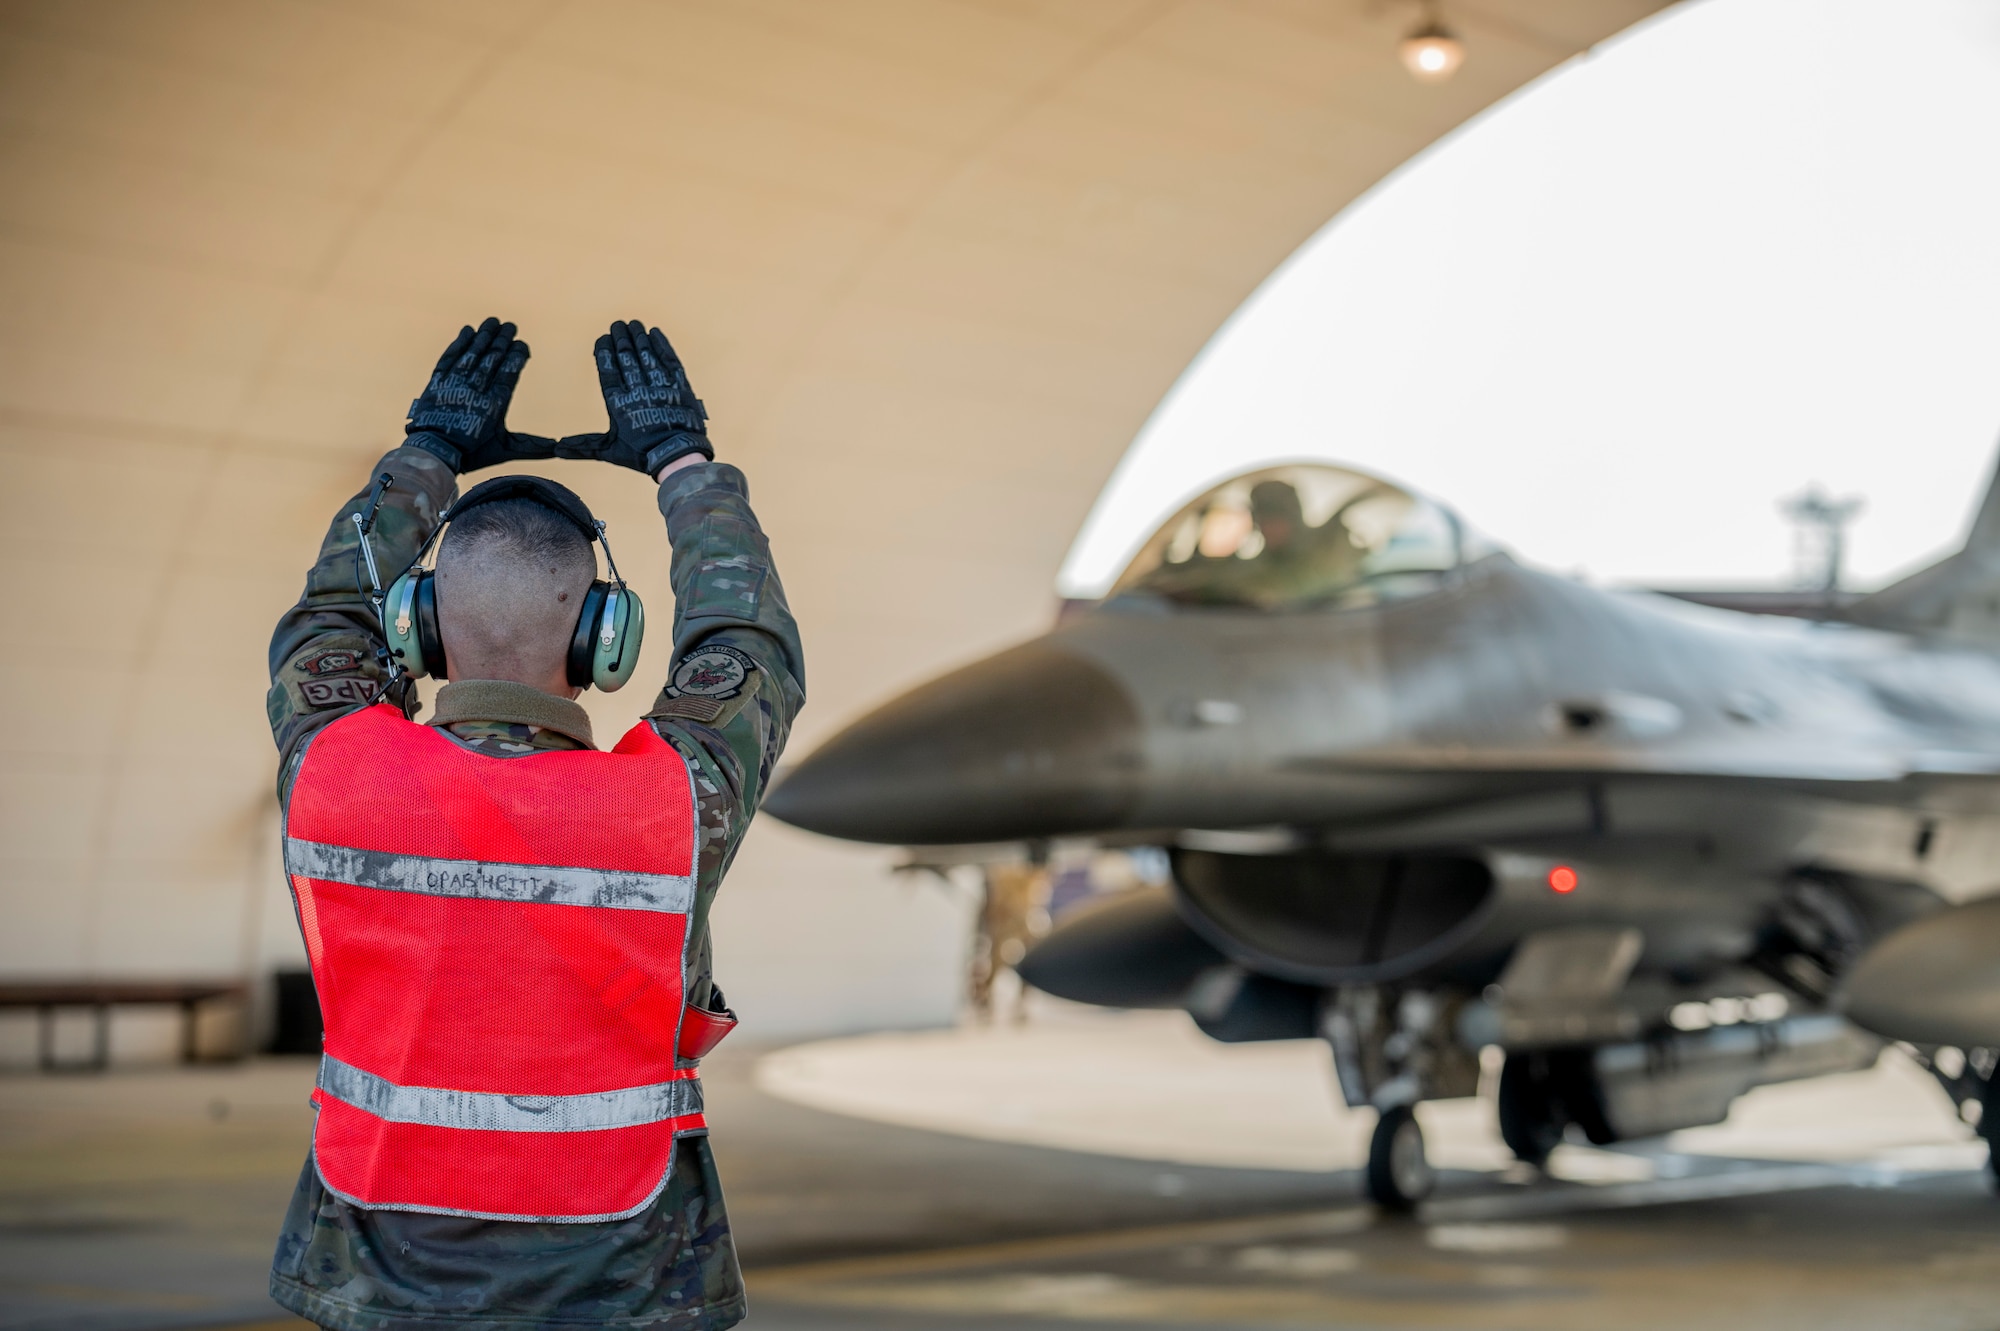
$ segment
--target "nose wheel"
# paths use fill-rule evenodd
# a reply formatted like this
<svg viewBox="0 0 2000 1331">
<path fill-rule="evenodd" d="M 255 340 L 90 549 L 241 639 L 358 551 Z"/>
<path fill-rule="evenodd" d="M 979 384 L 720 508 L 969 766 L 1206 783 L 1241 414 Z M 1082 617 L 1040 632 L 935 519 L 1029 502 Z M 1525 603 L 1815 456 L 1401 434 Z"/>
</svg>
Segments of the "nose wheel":
<svg viewBox="0 0 2000 1331">
<path fill-rule="evenodd" d="M 1435 1184 L 1435 1173 L 1427 1159 L 1423 1135 L 1411 1105 L 1399 1105 L 1382 1111 L 1372 1134 L 1366 1176 L 1368 1198 L 1387 1211 L 1408 1212 L 1431 1193 Z"/>
</svg>

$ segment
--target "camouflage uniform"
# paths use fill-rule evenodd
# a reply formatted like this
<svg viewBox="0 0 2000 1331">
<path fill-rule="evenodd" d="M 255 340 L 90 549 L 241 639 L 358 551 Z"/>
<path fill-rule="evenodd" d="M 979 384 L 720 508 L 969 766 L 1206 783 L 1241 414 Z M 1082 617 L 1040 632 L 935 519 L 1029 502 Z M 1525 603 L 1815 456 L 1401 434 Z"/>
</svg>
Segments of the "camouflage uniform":
<svg viewBox="0 0 2000 1331">
<path fill-rule="evenodd" d="M 272 1294 L 281 1305 L 335 1331 L 414 1331 L 418 1328 L 640 1327 L 725 1328 L 744 1317 L 744 1293 L 708 1139 L 682 1138 L 669 1184 L 650 1211 L 620 1222 L 567 1224 L 516 1223 L 351 1207 L 327 1193 L 308 1159 L 288 1211 L 273 1265 Z M 743 836 L 804 697 L 800 641 L 738 469 L 705 462 L 669 476 L 658 497 L 673 548 L 673 673 L 647 718 L 690 764 L 697 794 L 699 865 L 688 987 L 690 1001 L 714 1007 L 707 922 L 713 897 Z M 367 502 L 364 491 L 336 516 L 299 603 L 280 619 L 271 645 L 268 713 L 281 755 L 280 798 L 287 798 L 308 736 L 371 699 L 386 677 L 378 662 L 379 626 L 360 586 L 365 585 L 351 516 Z M 466 746 L 503 758 L 550 749 L 594 747 L 586 714 L 577 705 L 517 684 L 475 682 L 445 686 L 432 721 Z M 379 508 L 372 541 L 385 580 L 407 565 L 451 501 L 458 478 L 430 452 L 407 446 L 389 452 L 375 470 L 396 477 Z M 738 688 L 677 689 L 672 682 L 716 657 L 744 670 Z"/>
</svg>

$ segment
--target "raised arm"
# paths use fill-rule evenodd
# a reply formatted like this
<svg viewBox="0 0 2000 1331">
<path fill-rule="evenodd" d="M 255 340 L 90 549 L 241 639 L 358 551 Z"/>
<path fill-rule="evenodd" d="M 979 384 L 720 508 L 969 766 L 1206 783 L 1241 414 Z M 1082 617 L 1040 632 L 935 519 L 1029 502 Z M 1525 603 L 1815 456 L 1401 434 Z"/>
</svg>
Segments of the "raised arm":
<svg viewBox="0 0 2000 1331">
<path fill-rule="evenodd" d="M 766 537 L 749 503 L 747 480 L 736 467 L 702 460 L 663 475 L 658 500 L 673 548 L 672 579 L 676 595 L 673 660 L 664 686 L 649 715 L 663 735 L 677 729 L 724 762 L 724 775 L 745 823 L 757 806 L 804 697 L 804 665 L 799 633 L 777 574 Z"/>
<path fill-rule="evenodd" d="M 372 467 L 366 484 L 334 517 L 299 601 L 279 618 L 270 646 L 267 711 L 280 755 L 279 791 L 284 796 L 303 741 L 322 726 L 371 701 L 387 681 L 380 624 L 368 598 L 369 582 L 353 516 L 366 510 L 383 474 L 390 478 L 377 503 L 369 539 L 384 586 L 412 562 L 454 497 L 459 473 L 513 461 L 556 456 L 555 440 L 509 431 L 505 413 L 530 353 L 513 326 L 489 317 L 477 330 L 467 325 L 444 351 L 422 393 L 412 402 L 404 444 L 388 452 Z"/>
<path fill-rule="evenodd" d="M 368 599 L 368 578 L 353 517 L 367 507 L 377 476 L 392 478 L 377 507 L 370 541 L 385 583 L 413 560 L 455 494 L 457 475 L 428 450 L 407 443 L 386 453 L 372 468 L 369 484 L 343 505 L 329 527 L 299 601 L 279 618 L 269 649 L 270 684 L 266 708 L 280 755 L 280 795 L 286 794 L 295 759 L 304 741 L 318 728 L 372 701 L 386 681 L 380 624 Z"/>
<path fill-rule="evenodd" d="M 749 504 L 747 481 L 736 467 L 715 462 L 706 431 L 706 410 L 692 392 L 679 357 L 661 332 L 634 322 L 614 325 L 596 344 L 595 357 L 610 424 L 602 434 L 571 436 L 558 445 L 562 456 L 598 458 L 640 471 L 659 480 L 658 502 L 672 543 L 673 641 L 667 680 L 648 717 L 657 732 L 683 754 L 695 781 L 700 843 L 689 998 L 699 1006 L 713 1006 L 707 917 L 716 891 L 749 825 L 804 699 L 804 669 L 799 634 L 773 563 L 769 543 Z"/>
</svg>

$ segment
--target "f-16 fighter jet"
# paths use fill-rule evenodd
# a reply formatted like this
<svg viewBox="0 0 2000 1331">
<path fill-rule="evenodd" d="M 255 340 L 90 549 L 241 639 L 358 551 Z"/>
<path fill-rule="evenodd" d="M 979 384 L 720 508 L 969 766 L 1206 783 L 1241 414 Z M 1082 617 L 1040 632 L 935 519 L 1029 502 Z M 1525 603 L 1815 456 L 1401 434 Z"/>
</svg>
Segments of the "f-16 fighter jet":
<svg viewBox="0 0 2000 1331">
<path fill-rule="evenodd" d="M 1756 615 L 1658 594 L 1606 590 L 1522 565 L 1437 504 L 1376 478 L 1333 467 L 1291 464 L 1231 478 L 1181 509 L 1147 542 L 1105 599 L 1046 634 L 914 689 L 840 732 L 787 776 L 765 807 L 787 823 L 836 837 L 920 847 L 927 863 L 992 858 L 995 842 L 1034 849 L 1067 840 L 1167 849 L 1173 881 L 1072 912 L 1021 961 L 1022 977 L 1051 994 L 1110 1007 L 1181 1007 L 1216 1040 L 1326 1039 L 1347 1101 L 1379 1110 L 1366 1179 L 1378 1203 L 1408 1208 L 1433 1185 L 1414 1104 L 1475 1093 L 1482 1050 L 1500 1050 L 1499 1128 L 1516 1155 L 1539 1166 L 1569 1131 L 1602 1145 L 1717 1121 L 1751 1087 L 1869 1066 L 1886 1040 L 1907 1042 L 1969 1116 L 2000 1128 L 2000 496 L 1989 490 L 1962 553 L 1869 597 L 1761 597 Z"/>
</svg>

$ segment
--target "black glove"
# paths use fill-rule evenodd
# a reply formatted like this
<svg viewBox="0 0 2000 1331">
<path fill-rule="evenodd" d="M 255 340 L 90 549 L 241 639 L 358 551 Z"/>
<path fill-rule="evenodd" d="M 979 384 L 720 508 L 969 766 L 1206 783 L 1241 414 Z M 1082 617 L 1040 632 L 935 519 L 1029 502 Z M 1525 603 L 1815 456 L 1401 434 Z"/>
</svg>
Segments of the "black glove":
<svg viewBox="0 0 2000 1331">
<path fill-rule="evenodd" d="M 706 435 L 706 411 L 693 394 L 680 359 L 658 327 L 648 332 L 639 321 L 612 324 L 609 332 L 596 340 L 594 353 L 610 423 L 606 433 L 566 436 L 557 446 L 558 456 L 601 460 L 639 470 L 650 476 L 672 461 L 695 452 L 711 459 L 715 455 Z"/>
<path fill-rule="evenodd" d="M 506 428 L 505 413 L 531 351 L 526 343 L 515 339 L 516 327 L 489 317 L 477 329 L 465 326 L 442 355 L 424 392 L 411 403 L 405 443 L 427 450 L 460 473 L 516 461 L 556 457 L 556 441 L 542 436 L 513 433 Z"/>
</svg>

